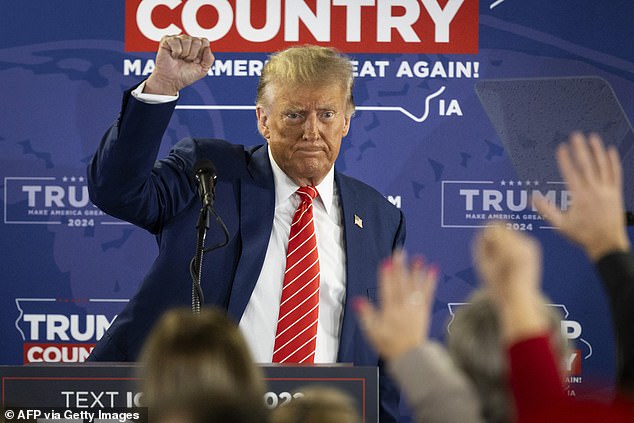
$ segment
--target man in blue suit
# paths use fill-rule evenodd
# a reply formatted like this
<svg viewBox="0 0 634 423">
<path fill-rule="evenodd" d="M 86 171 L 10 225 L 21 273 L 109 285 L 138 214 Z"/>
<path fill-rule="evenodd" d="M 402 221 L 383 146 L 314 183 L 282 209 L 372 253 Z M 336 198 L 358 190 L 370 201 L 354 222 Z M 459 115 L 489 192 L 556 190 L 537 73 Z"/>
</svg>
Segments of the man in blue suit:
<svg viewBox="0 0 634 423">
<path fill-rule="evenodd" d="M 160 252 L 139 289 L 93 350 L 90 360 L 109 361 L 135 361 L 144 340 L 156 320 L 166 309 L 191 303 L 191 279 L 188 267 L 196 244 L 196 227 L 200 206 L 193 167 L 200 158 L 214 161 L 218 177 L 215 192 L 215 210 L 224 219 L 229 233 L 229 244 L 206 255 L 201 280 L 206 303 L 222 307 L 239 323 L 257 362 L 271 363 L 278 316 L 291 221 L 300 200 L 295 191 L 302 186 L 314 186 L 319 194 L 313 201 L 314 224 L 320 270 L 318 317 L 315 352 L 310 361 L 317 363 L 349 362 L 358 365 L 379 365 L 381 421 L 397 421 L 399 393 L 384 372 L 381 360 L 365 341 L 351 309 L 355 296 L 376 300 L 376 265 L 404 243 L 405 229 L 403 214 L 369 186 L 335 171 L 334 164 L 354 110 L 352 95 L 352 69 L 348 58 L 331 49 L 312 46 L 295 47 L 272 55 L 261 73 L 256 102 L 257 126 L 267 143 L 250 148 L 215 139 L 185 139 L 178 143 L 166 158 L 156 161 L 161 140 L 174 110 L 179 91 L 205 76 L 213 62 L 208 40 L 182 35 L 162 38 L 157 55 L 155 69 L 148 79 L 124 96 L 120 117 L 105 135 L 87 170 L 91 200 L 105 212 L 144 228 L 156 235 Z M 225 239 L 221 231 L 211 231 L 206 244 L 212 245 Z"/>
</svg>

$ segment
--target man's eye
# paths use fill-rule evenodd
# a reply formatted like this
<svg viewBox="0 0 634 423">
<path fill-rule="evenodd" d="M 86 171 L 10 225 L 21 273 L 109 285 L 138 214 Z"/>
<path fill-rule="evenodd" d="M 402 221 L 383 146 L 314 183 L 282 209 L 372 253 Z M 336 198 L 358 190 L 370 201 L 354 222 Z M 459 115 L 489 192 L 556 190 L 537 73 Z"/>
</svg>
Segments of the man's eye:
<svg viewBox="0 0 634 423">
<path fill-rule="evenodd" d="M 331 111 L 325 111 L 327 112 L 323 112 L 322 115 L 323 118 L 330 119 L 334 117 L 335 116 L 335 112 Z"/>
<path fill-rule="evenodd" d="M 301 118 L 301 114 L 299 113 L 291 112 L 286 114 L 286 116 L 290 119 L 297 119 Z"/>
</svg>

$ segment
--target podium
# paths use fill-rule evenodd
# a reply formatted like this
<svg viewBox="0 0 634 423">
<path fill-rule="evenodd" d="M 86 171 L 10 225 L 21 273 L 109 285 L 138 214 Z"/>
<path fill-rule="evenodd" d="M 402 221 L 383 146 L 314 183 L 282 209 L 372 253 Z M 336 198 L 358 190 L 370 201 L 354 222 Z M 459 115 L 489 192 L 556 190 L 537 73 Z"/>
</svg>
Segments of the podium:
<svg viewBox="0 0 634 423">
<path fill-rule="evenodd" d="M 47 422 L 64 421 L 99 423 L 97 417 L 113 410 L 117 415 L 128 414 L 133 410 L 146 411 L 138 407 L 142 394 L 139 389 L 138 364 L 91 363 L 90 364 L 52 365 L 0 366 L 2 404 L 6 422 L 22 423 L 28 421 L 35 421 L 34 416 Z M 305 386 L 332 386 L 345 392 L 354 399 L 363 422 L 378 422 L 378 367 L 356 367 L 342 364 L 305 366 L 289 365 L 262 366 L 268 388 L 263 400 L 268 408 L 275 408 L 293 400 Z M 143 417 L 128 419 L 134 423 L 144 423 Z"/>
</svg>

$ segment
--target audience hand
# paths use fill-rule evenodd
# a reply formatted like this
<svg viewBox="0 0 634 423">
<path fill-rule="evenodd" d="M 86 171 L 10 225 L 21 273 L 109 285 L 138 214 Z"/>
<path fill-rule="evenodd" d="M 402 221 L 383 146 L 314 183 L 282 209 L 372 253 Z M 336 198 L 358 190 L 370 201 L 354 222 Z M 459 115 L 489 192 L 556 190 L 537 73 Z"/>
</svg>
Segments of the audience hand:
<svg viewBox="0 0 634 423">
<path fill-rule="evenodd" d="M 379 270 L 379 308 L 371 304 L 364 298 L 356 298 L 355 307 L 364 333 L 369 341 L 384 359 L 390 360 L 395 358 L 427 340 L 430 322 L 431 307 L 437 282 L 437 269 L 432 266 L 425 266 L 421 259 L 414 259 L 410 267 L 403 252 L 396 252 L 391 260 L 384 263 Z"/>
<path fill-rule="evenodd" d="M 166 36 L 161 39 L 156 58 L 155 68 L 146 82 L 144 93 L 170 95 L 175 95 L 183 88 L 197 81 L 205 76 L 214 62 L 214 57 L 210 50 L 209 41 L 205 38 L 198 38 L 184 35 Z"/>
<path fill-rule="evenodd" d="M 537 210 L 565 236 L 582 247 L 591 260 L 596 261 L 606 254 L 615 251 L 628 251 L 630 247 L 625 227 L 623 196 L 622 191 L 622 170 L 617 150 L 612 146 L 606 149 L 598 135 L 593 134 L 586 138 L 582 133 L 573 133 L 569 144 L 562 144 L 557 150 L 557 160 L 561 174 L 571 194 L 572 204 L 568 211 L 562 212 L 542 196 L 534 196 L 533 201 Z"/>
<path fill-rule="evenodd" d="M 547 332 L 548 324 L 544 311 L 544 304 L 540 290 L 541 270 L 541 252 L 537 241 L 521 233 L 505 229 L 502 224 L 495 224 L 483 229 L 476 237 L 474 245 L 474 261 L 482 283 L 496 306 L 500 316 L 502 338 L 509 344 L 533 336 Z"/>
</svg>

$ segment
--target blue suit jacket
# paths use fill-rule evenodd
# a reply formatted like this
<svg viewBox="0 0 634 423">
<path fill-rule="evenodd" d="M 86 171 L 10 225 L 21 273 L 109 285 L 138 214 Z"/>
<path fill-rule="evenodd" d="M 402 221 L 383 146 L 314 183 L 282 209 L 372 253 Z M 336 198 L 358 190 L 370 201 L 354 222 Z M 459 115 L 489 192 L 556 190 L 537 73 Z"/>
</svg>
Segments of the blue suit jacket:
<svg viewBox="0 0 634 423">
<path fill-rule="evenodd" d="M 221 140 L 187 138 L 179 142 L 165 159 L 155 162 L 162 137 L 176 104 L 147 105 L 134 99 L 128 92 L 124 98 L 122 110 L 118 120 L 105 135 L 88 168 L 89 191 L 93 202 L 107 213 L 145 228 L 156 235 L 160 252 L 137 292 L 94 349 L 89 359 L 103 361 L 132 361 L 137 358 L 146 336 L 155 322 L 167 308 L 191 305 L 191 281 L 189 263 L 195 252 L 197 232 L 195 228 L 200 206 L 192 168 L 199 158 L 209 158 L 214 162 L 218 175 L 214 207 L 227 226 L 230 236 L 229 245 L 204 255 L 202 285 L 206 304 L 224 307 L 237 322 L 241 318 L 258 278 L 264 259 L 272 227 L 275 202 L 275 191 L 272 170 L 265 145 L 247 149 Z M 337 361 L 365 365 L 380 365 L 381 421 L 393 421 L 398 412 L 398 392 L 384 373 L 377 355 L 363 338 L 351 307 L 353 298 L 361 295 L 376 300 L 376 271 L 378 262 L 404 243 L 405 229 L 402 213 L 383 198 L 377 191 L 363 183 L 336 172 L 335 178 L 342 206 L 347 272 L 347 291 Z M 213 223 L 205 245 L 212 245 L 224 239 L 222 231 Z M 363 227 L 354 224 L 355 214 L 363 220 Z"/>
</svg>

